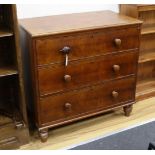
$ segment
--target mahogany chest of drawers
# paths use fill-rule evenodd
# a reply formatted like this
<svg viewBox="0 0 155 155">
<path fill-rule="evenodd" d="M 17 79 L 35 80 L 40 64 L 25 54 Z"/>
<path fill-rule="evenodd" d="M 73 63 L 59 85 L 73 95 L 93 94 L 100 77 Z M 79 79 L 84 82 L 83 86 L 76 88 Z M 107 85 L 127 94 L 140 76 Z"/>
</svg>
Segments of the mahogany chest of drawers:
<svg viewBox="0 0 155 155">
<path fill-rule="evenodd" d="M 114 13 L 110 11 L 102 11 L 98 12 L 81 13 L 66 15 L 60 15 L 20 20 L 21 38 L 23 51 L 26 59 L 27 55 L 31 62 L 26 64 L 31 72 L 27 79 L 31 79 L 31 84 L 33 92 L 33 98 L 35 113 L 35 121 L 39 131 L 42 142 L 47 140 L 48 134 L 48 129 L 57 126 L 95 115 L 119 107 L 124 107 L 125 115 L 129 116 L 132 108 L 132 105 L 135 101 L 135 91 L 137 72 L 137 65 L 139 53 L 139 41 L 141 26 L 141 21 Z M 29 85 L 29 93 L 31 88 Z"/>
</svg>

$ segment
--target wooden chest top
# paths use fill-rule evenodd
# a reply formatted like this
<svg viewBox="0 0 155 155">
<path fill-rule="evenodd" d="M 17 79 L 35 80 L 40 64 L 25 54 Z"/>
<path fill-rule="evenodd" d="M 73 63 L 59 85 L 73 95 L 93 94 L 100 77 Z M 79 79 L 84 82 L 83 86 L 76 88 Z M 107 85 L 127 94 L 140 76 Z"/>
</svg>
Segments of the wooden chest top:
<svg viewBox="0 0 155 155">
<path fill-rule="evenodd" d="M 133 25 L 142 23 L 141 21 L 132 18 L 117 14 L 111 11 L 99 11 L 95 12 L 79 13 L 78 13 L 62 15 L 58 15 L 43 17 L 31 18 L 27 19 L 23 19 L 19 22 L 22 26 L 22 28 L 26 30 L 32 37 L 42 36 L 58 34 L 64 33 L 68 33 L 80 31 L 90 30 L 103 28 L 107 28 L 119 26 Z"/>
</svg>

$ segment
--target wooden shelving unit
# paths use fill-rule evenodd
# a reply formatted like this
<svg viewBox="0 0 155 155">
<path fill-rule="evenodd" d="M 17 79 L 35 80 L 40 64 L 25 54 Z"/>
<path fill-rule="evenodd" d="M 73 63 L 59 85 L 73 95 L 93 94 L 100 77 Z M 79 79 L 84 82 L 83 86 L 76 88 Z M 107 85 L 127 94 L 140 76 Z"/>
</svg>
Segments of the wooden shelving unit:
<svg viewBox="0 0 155 155">
<path fill-rule="evenodd" d="M 141 34 L 143 35 L 155 33 L 155 25 L 154 25 L 147 27 L 143 27 Z"/>
<path fill-rule="evenodd" d="M 133 17 L 143 21 L 143 24 L 141 34 L 140 57 L 139 55 L 138 77 L 137 88 L 136 92 L 136 96 L 137 100 L 140 100 L 145 99 L 150 97 L 155 96 L 155 5 L 131 5 L 121 4 L 120 7 L 120 14 L 121 14 Z"/>
<path fill-rule="evenodd" d="M 0 128 L 2 126 L 4 129 L 4 126 L 8 124 L 13 123 L 13 120 L 11 118 L 7 117 L 6 117 L 3 115 L 1 115 L 0 118 Z"/>
<path fill-rule="evenodd" d="M 16 9 L 16 5 L 12 5 L 10 4 L 6 5 L 4 4 L 0 4 L 0 149 L 12 149 L 17 148 L 21 145 L 26 144 L 29 140 L 29 135 L 28 131 L 26 107 L 25 101 L 24 90 L 22 65 L 21 54 L 19 44 L 18 31 L 18 27 Z"/>
<path fill-rule="evenodd" d="M 5 37 L 13 36 L 13 33 L 7 29 L 1 28 L 0 26 L 0 38 Z"/>
<path fill-rule="evenodd" d="M 139 56 L 139 63 L 143 63 L 153 61 L 155 61 L 155 50 L 149 50 L 151 51 L 146 51 L 146 52 Z"/>
<path fill-rule="evenodd" d="M 8 76 L 13 75 L 17 75 L 18 73 L 18 71 L 12 67 L 1 67 L 0 70 L 0 77 Z"/>
<path fill-rule="evenodd" d="M 150 97 L 155 95 L 155 80 L 154 79 L 150 79 L 145 81 L 139 82 L 137 89 L 137 96 L 140 97 L 141 97 L 141 99 L 149 98 Z"/>
</svg>

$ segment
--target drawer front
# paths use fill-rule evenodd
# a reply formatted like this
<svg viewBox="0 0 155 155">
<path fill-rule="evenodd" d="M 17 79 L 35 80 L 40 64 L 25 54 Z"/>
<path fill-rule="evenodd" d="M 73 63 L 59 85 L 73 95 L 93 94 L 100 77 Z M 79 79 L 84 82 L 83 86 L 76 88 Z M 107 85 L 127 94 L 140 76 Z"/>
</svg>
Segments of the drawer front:
<svg viewBox="0 0 155 155">
<path fill-rule="evenodd" d="M 68 53 L 69 61 L 80 59 L 84 57 L 89 57 L 97 55 L 107 54 L 113 52 L 114 52 L 131 49 L 138 48 L 139 44 L 139 29 L 135 28 L 131 27 L 133 28 L 119 29 L 115 29 L 111 31 L 105 30 L 99 30 L 96 32 L 86 32 L 74 34 L 69 34 L 66 36 L 53 36 L 42 38 L 36 39 L 35 46 L 36 44 L 37 60 L 37 64 L 40 65 L 54 63 L 64 62 L 65 60 L 65 52 L 67 52 Z"/>
<path fill-rule="evenodd" d="M 71 119 L 73 117 L 77 117 L 81 115 L 83 115 L 87 113 L 91 113 L 96 111 L 103 110 L 114 107 L 119 105 L 123 105 L 124 102 L 133 101 L 134 101 L 135 87 L 135 76 L 131 76 L 131 77 L 123 79 L 105 83 L 105 84 L 101 83 L 98 85 L 90 87 L 87 87 L 80 90 L 72 91 L 64 93 L 57 95 L 52 95 L 52 96 L 40 99 L 40 114 L 39 112 L 41 123 L 42 125 L 47 123 L 54 124 L 56 121 L 59 122 Z"/>
<path fill-rule="evenodd" d="M 138 51 L 133 51 L 131 52 L 124 52 L 117 54 L 110 55 L 88 59 L 71 63 L 66 67 L 63 65 L 53 65 L 38 69 L 39 88 L 40 94 L 41 96 L 67 90 L 70 89 L 74 89 L 88 85 L 97 83 L 101 81 L 114 79 L 115 78 L 119 78 L 128 75 L 137 73 L 136 72 L 138 55 Z"/>
</svg>

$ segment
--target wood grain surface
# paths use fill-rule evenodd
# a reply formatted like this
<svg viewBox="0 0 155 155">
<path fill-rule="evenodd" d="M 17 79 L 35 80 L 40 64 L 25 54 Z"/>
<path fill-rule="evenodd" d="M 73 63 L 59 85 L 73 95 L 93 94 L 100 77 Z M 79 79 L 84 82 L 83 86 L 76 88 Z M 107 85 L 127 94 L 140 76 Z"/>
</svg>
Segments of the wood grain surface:
<svg viewBox="0 0 155 155">
<path fill-rule="evenodd" d="M 26 29 L 30 35 L 34 37 L 37 36 L 42 36 L 54 34 L 59 34 L 61 33 L 81 31 L 95 29 L 120 26 L 124 25 L 132 25 L 141 23 L 141 21 L 136 20 L 132 18 L 121 15 L 123 16 L 121 16 L 111 11 L 98 11 L 98 12 L 78 13 L 71 14 L 61 15 L 57 15 L 44 17 L 40 17 L 27 19 L 22 19 L 21 18 L 20 23 L 24 29 Z"/>
<path fill-rule="evenodd" d="M 25 41 L 23 44 L 23 52 L 28 52 L 31 63 L 28 63 L 24 66 L 28 65 L 31 73 L 29 76 L 31 83 L 27 83 L 27 85 L 31 85 L 33 90 L 32 99 L 30 105 L 34 104 L 35 116 L 35 123 L 39 131 L 40 137 L 43 142 L 47 141 L 48 131 L 51 127 L 58 126 L 99 114 L 117 107 L 121 105 L 126 117 L 130 115 L 132 105 L 135 100 L 135 88 L 137 72 L 138 57 L 139 43 L 140 39 L 141 21 L 123 16 L 110 11 L 103 11 L 98 12 L 84 13 L 64 15 L 20 20 L 22 37 Z M 130 74 L 134 77 L 129 78 Z M 29 88 L 27 92 L 31 92 Z"/>
</svg>

